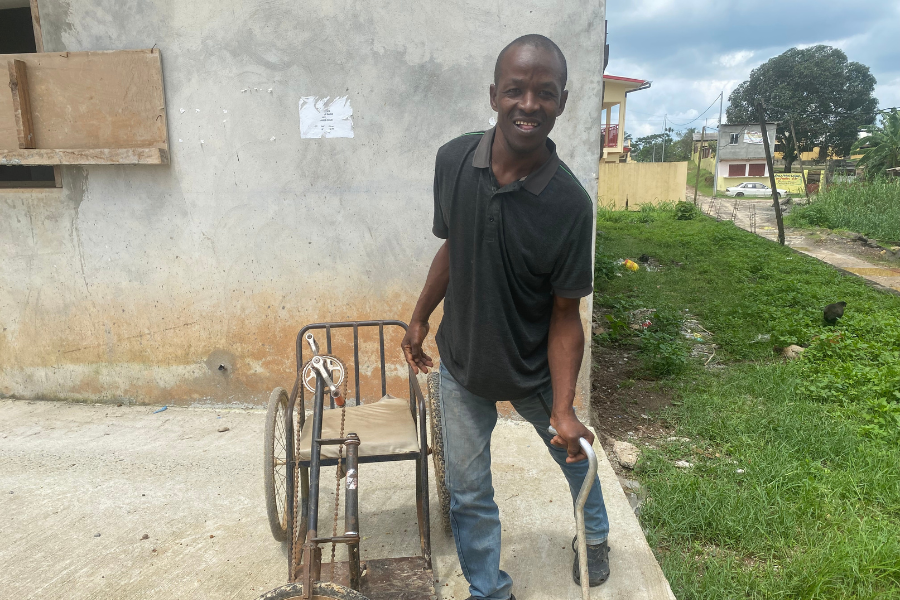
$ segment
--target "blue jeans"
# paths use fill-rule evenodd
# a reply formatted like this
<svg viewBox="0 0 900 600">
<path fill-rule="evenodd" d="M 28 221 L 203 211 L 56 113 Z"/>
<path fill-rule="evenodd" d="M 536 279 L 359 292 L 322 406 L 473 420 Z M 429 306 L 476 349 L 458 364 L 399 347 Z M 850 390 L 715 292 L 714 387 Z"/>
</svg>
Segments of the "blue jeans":
<svg viewBox="0 0 900 600">
<path fill-rule="evenodd" d="M 449 491 L 451 524 L 461 567 L 470 587 L 470 594 L 476 598 L 490 600 L 509 600 L 512 588 L 512 578 L 500 568 L 501 528 L 498 507 L 494 500 L 491 471 L 490 440 L 497 418 L 496 401 L 483 398 L 468 392 L 440 365 L 440 392 L 442 427 L 444 438 L 446 484 Z M 525 399 L 511 402 L 516 411 L 533 425 L 567 479 L 574 503 L 589 466 L 586 460 L 570 464 L 566 463 L 567 451 L 550 444 L 548 409 L 552 409 L 552 391 L 549 387 Z M 585 507 L 586 536 L 588 544 L 598 544 L 608 539 L 609 523 L 599 482 L 596 478 Z"/>
</svg>

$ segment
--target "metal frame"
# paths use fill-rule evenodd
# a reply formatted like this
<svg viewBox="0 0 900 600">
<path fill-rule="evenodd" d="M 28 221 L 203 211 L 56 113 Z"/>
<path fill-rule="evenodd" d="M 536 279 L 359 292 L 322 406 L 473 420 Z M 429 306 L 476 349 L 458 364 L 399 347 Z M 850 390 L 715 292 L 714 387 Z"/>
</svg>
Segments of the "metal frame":
<svg viewBox="0 0 900 600">
<path fill-rule="evenodd" d="M 406 323 L 396 320 L 368 320 L 360 321 L 316 323 L 305 326 L 298 334 L 296 341 L 297 376 L 289 398 L 285 422 L 287 451 L 288 553 L 289 570 L 288 581 L 294 582 L 306 579 L 304 589 L 311 589 L 310 582 L 319 577 L 315 563 L 320 564 L 321 550 L 317 548 L 317 543 L 348 543 L 350 551 L 350 586 L 359 590 L 359 573 L 353 566 L 359 564 L 359 541 L 358 516 L 351 517 L 349 496 L 346 505 L 346 534 L 335 538 L 317 538 L 318 518 L 319 474 L 321 466 L 337 465 L 338 459 L 321 459 L 321 445 L 342 442 L 338 440 L 320 440 L 325 396 L 324 381 L 317 375 L 316 392 L 313 399 L 313 423 L 311 455 L 309 461 L 296 460 L 295 421 L 294 413 L 296 407 L 298 425 L 301 430 L 305 423 L 305 392 L 302 380 L 304 335 L 311 330 L 326 330 L 326 354 L 332 353 L 332 329 L 353 328 L 354 356 L 355 404 L 360 405 L 359 372 L 359 329 L 363 327 L 377 327 L 379 332 L 381 389 L 383 397 L 387 391 L 384 327 L 399 327 L 406 331 Z M 348 445 L 348 464 L 353 447 L 354 462 L 362 463 L 416 460 L 416 499 L 420 546 L 426 570 L 432 570 L 428 479 L 426 413 L 424 397 L 411 367 L 407 366 L 409 385 L 410 411 L 419 435 L 419 451 L 396 455 L 358 457 L 355 446 Z M 352 500 L 354 516 L 357 503 L 355 492 Z M 307 499 L 306 505 L 301 505 L 298 493 Z M 330 397 L 330 408 L 334 408 L 334 399 Z"/>
</svg>

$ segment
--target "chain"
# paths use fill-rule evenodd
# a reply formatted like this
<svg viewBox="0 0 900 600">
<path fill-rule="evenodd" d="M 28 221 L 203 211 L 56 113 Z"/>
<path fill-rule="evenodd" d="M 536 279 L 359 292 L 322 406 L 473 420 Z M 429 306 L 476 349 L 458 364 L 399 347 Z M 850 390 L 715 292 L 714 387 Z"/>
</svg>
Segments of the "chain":
<svg viewBox="0 0 900 600">
<path fill-rule="evenodd" d="M 300 473 L 299 460 L 295 460 L 293 468 L 294 473 L 293 500 L 293 513 L 291 537 L 292 557 L 289 576 L 289 581 L 294 581 L 294 567 L 300 563 L 300 547 L 303 542 L 298 543 L 297 536 L 298 523 L 302 518 L 298 509 L 301 483 L 299 478 Z M 300 420 L 298 416 L 294 429 L 295 447 L 295 458 L 300 456 L 300 435 L 302 428 L 297 426 Z M 294 419 L 294 414 L 289 414 L 287 418 Z M 298 389 L 298 394 L 303 394 L 302 389 Z"/>
<path fill-rule="evenodd" d="M 339 452 L 338 463 L 336 467 L 335 502 L 333 518 L 333 526 L 332 537 L 337 537 L 337 528 L 339 513 L 340 489 L 344 444 L 339 444 Z M 344 404 L 341 408 L 341 420 L 339 438 L 344 438 L 346 407 L 346 394 L 347 386 L 345 380 L 344 391 Z M 335 581 L 335 566 L 336 544 L 333 540 L 331 546 L 331 555 L 332 581 Z"/>
</svg>

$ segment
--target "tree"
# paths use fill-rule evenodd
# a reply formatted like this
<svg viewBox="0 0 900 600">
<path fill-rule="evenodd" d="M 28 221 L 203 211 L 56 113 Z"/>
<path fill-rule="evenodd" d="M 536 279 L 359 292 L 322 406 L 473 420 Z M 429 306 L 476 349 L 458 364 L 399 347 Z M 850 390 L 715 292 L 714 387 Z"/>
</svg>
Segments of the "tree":
<svg viewBox="0 0 900 600">
<path fill-rule="evenodd" d="M 677 162 L 690 160 L 694 129 L 690 128 L 684 132 L 676 132 L 671 128 L 667 128 L 665 133 L 654 134 L 633 140 L 631 148 L 631 159 L 637 162 L 662 162 L 662 155 L 663 141 L 665 141 L 665 162 Z M 673 134 L 678 137 L 673 138 Z"/>
<path fill-rule="evenodd" d="M 749 79 L 738 86 L 729 97 L 727 115 L 729 123 L 754 123 L 759 121 L 755 106 L 758 99 L 764 102 L 766 121 L 777 121 L 776 140 L 784 146 L 785 172 L 790 172 L 791 165 L 797 159 L 789 121 L 793 119 L 800 151 L 810 151 L 819 145 L 821 158 L 824 150 L 846 158 L 857 138 L 859 130 L 874 123 L 878 101 L 873 95 L 876 81 L 865 64 L 850 62 L 841 50 L 826 45 L 818 45 L 804 49 L 792 48 L 761 65 L 752 71 Z"/>
<path fill-rule="evenodd" d="M 867 173 L 880 174 L 887 169 L 900 166 L 900 114 L 896 108 L 884 115 L 881 125 L 868 128 L 868 135 L 858 140 L 853 144 L 852 153 L 862 152 L 863 156 L 856 165 L 865 167 Z"/>
</svg>

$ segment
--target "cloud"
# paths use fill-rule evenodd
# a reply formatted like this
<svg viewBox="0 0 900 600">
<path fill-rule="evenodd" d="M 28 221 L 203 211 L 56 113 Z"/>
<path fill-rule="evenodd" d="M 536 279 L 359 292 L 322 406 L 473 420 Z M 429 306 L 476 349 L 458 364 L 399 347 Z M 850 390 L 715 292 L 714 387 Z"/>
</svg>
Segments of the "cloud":
<svg viewBox="0 0 900 600">
<path fill-rule="evenodd" d="M 849 60 L 867 65 L 878 81 L 875 91 L 881 107 L 900 106 L 900 44 L 896 44 L 896 31 L 900 18 L 900 0 L 857 0 L 852 7 L 838 2 L 763 0 L 739 4 L 712 0 L 698 0 L 688 3 L 671 0 L 636 0 L 630 3 L 614 0 L 607 4 L 610 56 L 606 73 L 652 80 L 652 88 L 628 95 L 626 129 L 636 136 L 662 131 L 663 118 L 678 124 L 693 120 L 724 90 L 726 109 L 728 96 L 735 87 L 748 78 L 752 69 L 789 48 L 825 44 L 843 49 Z M 702 125 L 710 117 L 709 125 L 714 126 L 718 118 L 718 103 L 701 118 L 684 126 Z"/>
</svg>

